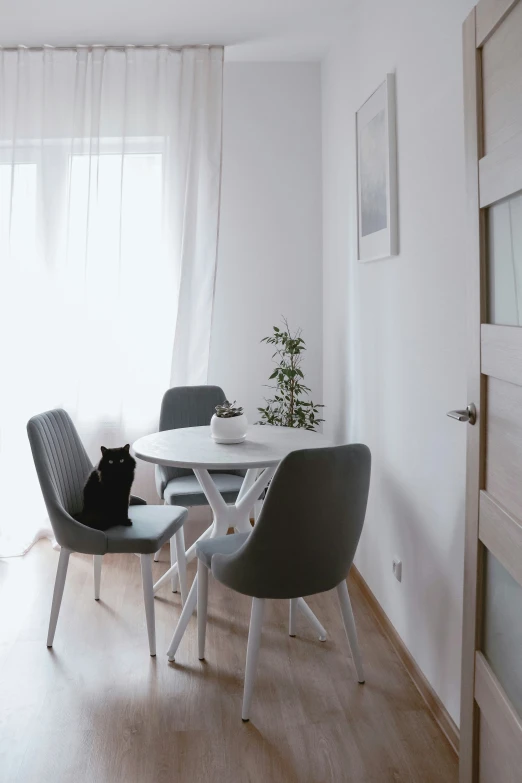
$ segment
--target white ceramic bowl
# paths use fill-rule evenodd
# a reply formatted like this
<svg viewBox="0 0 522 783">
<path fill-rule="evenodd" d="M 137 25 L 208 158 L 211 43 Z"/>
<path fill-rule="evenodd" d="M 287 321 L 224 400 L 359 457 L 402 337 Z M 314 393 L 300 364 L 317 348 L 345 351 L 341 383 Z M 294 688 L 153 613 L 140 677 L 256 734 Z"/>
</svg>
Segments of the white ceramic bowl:
<svg viewBox="0 0 522 783">
<path fill-rule="evenodd" d="M 248 420 L 244 413 L 239 416 L 228 418 L 222 418 L 214 414 L 210 424 L 212 437 L 216 443 L 225 444 L 242 443 L 246 438 L 248 426 Z"/>
</svg>

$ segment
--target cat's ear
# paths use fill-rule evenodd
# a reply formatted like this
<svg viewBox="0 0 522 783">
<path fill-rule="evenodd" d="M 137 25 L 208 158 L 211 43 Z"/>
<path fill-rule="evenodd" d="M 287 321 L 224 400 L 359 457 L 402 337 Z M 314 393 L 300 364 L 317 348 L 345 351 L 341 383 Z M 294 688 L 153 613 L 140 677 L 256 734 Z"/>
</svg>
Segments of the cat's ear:
<svg viewBox="0 0 522 783">
<path fill-rule="evenodd" d="M 130 444 L 127 444 L 123 447 L 125 451 L 129 452 L 130 448 Z"/>
<path fill-rule="evenodd" d="M 103 446 L 101 446 L 101 451 L 102 455 L 105 455 L 106 451 L 107 453 L 107 448 Z"/>
</svg>

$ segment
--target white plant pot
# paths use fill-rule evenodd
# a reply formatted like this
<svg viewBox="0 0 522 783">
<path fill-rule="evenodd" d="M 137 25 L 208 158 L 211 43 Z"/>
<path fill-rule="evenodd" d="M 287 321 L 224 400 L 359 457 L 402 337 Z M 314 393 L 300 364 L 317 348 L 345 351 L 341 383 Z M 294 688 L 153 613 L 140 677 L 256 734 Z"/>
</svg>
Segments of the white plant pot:
<svg viewBox="0 0 522 783">
<path fill-rule="evenodd" d="M 214 414 L 211 420 L 211 436 L 216 443 L 227 444 L 241 443 L 246 439 L 248 424 L 246 415 L 244 413 L 239 416 L 228 418 L 222 418 Z"/>
</svg>

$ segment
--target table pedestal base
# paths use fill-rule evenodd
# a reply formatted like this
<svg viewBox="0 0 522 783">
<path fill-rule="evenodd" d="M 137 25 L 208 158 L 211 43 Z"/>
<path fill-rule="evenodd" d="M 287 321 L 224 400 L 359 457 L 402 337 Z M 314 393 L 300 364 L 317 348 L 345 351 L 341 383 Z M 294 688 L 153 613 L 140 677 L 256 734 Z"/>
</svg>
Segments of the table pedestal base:
<svg viewBox="0 0 522 783">
<path fill-rule="evenodd" d="M 267 468 L 258 476 L 258 469 L 248 470 L 234 505 L 227 505 L 217 488 L 208 470 L 193 469 L 197 478 L 213 512 L 213 523 L 186 552 L 187 563 L 196 557 L 196 545 L 202 540 L 226 535 L 231 527 L 237 532 L 250 532 L 252 528 L 250 521 L 250 511 L 268 485 L 275 472 L 275 468 Z M 196 575 L 184 606 L 168 651 L 169 660 L 174 660 L 174 656 L 197 603 L 197 577 Z M 326 640 L 326 631 L 313 612 L 302 598 L 298 598 L 297 606 L 304 616 L 310 623 L 322 641 Z M 154 585 L 154 593 L 177 574 L 178 567 L 176 562 Z"/>
<path fill-rule="evenodd" d="M 227 505 L 216 486 L 208 470 L 193 469 L 197 478 L 213 512 L 213 521 L 211 525 L 186 552 L 187 563 L 195 558 L 197 544 L 204 539 L 226 535 L 231 528 L 238 532 L 250 532 L 252 528 L 250 521 L 250 512 L 258 499 L 268 485 L 275 472 L 275 468 L 267 468 L 258 476 L 258 469 L 248 470 L 242 485 L 235 504 Z M 176 561 L 154 585 L 155 594 L 161 587 L 178 574 L 178 565 Z"/>
<path fill-rule="evenodd" d="M 197 603 L 197 574 L 186 601 L 183 607 L 182 612 L 167 652 L 168 658 L 170 662 L 174 662 L 176 653 Z M 326 641 L 326 631 L 314 613 L 303 599 L 304 598 L 292 599 L 297 601 L 297 606 L 304 616 L 310 623 L 318 635 L 320 641 Z"/>
</svg>

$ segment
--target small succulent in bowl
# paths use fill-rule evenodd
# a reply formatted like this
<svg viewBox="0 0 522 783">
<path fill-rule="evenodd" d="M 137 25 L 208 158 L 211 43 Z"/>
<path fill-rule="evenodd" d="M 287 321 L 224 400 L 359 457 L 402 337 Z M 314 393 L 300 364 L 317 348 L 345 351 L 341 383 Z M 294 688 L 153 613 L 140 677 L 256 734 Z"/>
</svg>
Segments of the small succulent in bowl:
<svg viewBox="0 0 522 783">
<path fill-rule="evenodd" d="M 215 407 L 217 417 L 226 419 L 229 418 L 234 418 L 243 415 L 243 407 L 236 406 L 236 401 L 231 403 L 226 399 L 222 404 Z"/>
<path fill-rule="evenodd" d="M 248 427 L 248 422 L 242 407 L 236 405 L 236 401 L 230 403 L 227 399 L 221 404 L 216 406 L 215 411 L 210 424 L 211 432 L 211 436 L 215 442 L 223 444 L 231 444 L 243 442 L 246 438 Z"/>
</svg>

